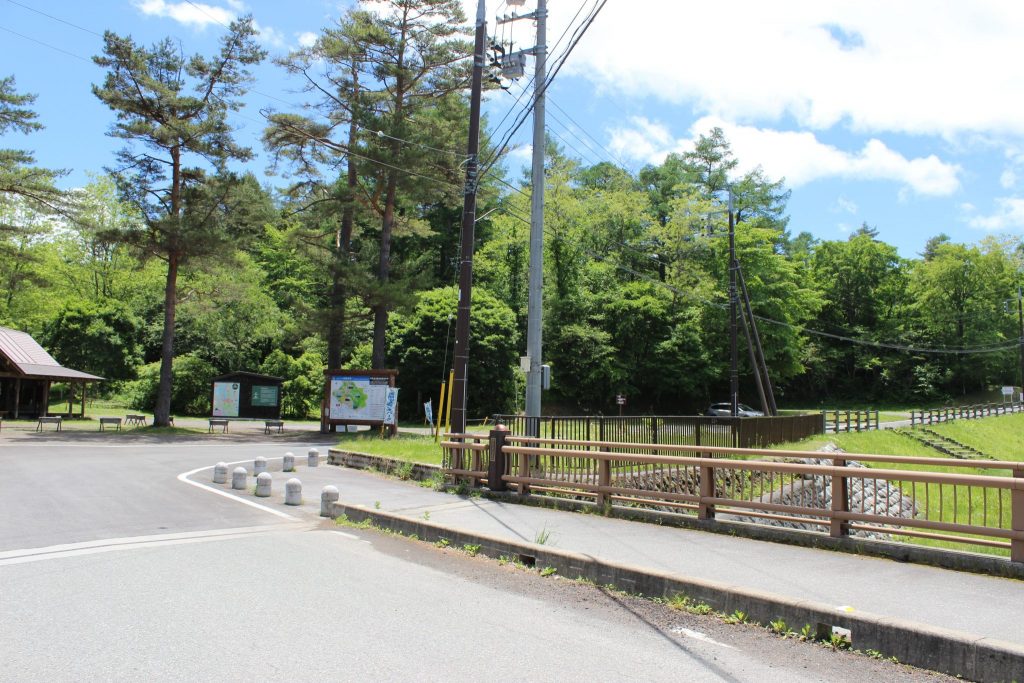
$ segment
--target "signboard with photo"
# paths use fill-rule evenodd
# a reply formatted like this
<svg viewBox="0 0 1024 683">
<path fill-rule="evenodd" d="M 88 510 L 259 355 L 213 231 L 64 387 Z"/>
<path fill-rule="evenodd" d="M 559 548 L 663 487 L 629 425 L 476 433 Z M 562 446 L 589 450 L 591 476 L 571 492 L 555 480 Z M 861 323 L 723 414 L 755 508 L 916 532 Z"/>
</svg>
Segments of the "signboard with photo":
<svg viewBox="0 0 1024 683">
<path fill-rule="evenodd" d="M 213 411 L 212 413 L 214 417 L 238 417 L 239 413 L 240 398 L 239 383 L 235 382 L 215 382 L 213 386 Z"/>
</svg>

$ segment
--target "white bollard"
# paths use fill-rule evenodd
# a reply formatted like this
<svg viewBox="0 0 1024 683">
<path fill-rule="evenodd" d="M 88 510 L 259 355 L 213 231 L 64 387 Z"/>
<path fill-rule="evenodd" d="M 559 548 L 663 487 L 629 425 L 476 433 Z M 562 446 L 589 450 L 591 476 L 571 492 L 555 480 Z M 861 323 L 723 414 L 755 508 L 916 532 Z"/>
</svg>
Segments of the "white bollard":
<svg viewBox="0 0 1024 683">
<path fill-rule="evenodd" d="M 268 472 L 263 471 L 256 478 L 256 486 L 255 495 L 258 497 L 268 497 L 271 495 L 272 481 L 272 475 Z"/>
<path fill-rule="evenodd" d="M 295 478 L 290 478 L 285 485 L 285 505 L 300 505 L 302 501 L 302 497 L 301 493 L 302 489 L 302 485 L 299 479 Z"/>
<path fill-rule="evenodd" d="M 320 517 L 328 517 L 332 516 L 331 505 L 339 500 L 339 492 L 338 488 L 332 485 L 328 485 L 322 489 L 321 500 L 321 504 Z"/>
<path fill-rule="evenodd" d="M 295 458 L 294 454 L 290 452 L 286 452 L 283 458 L 283 472 L 291 472 L 295 470 Z"/>
<path fill-rule="evenodd" d="M 219 484 L 225 484 L 227 480 L 227 465 L 223 462 L 219 462 L 214 466 L 213 482 Z"/>
<path fill-rule="evenodd" d="M 245 490 L 247 483 L 247 470 L 243 467 L 239 466 L 234 469 L 232 473 L 232 489 L 239 490 Z"/>
<path fill-rule="evenodd" d="M 311 448 L 313 449 L 309 449 L 307 456 L 308 463 L 308 467 L 318 467 L 319 461 L 319 451 L 315 448 Z"/>
<path fill-rule="evenodd" d="M 262 456 L 257 456 L 254 461 L 253 474 L 257 476 L 262 473 L 267 472 L 267 459 Z"/>
</svg>

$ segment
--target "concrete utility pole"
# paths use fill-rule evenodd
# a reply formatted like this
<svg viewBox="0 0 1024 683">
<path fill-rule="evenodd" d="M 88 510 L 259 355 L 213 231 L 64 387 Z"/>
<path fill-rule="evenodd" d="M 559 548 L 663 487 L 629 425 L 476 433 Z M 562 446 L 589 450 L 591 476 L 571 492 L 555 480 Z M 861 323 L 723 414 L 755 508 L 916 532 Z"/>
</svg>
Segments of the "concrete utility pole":
<svg viewBox="0 0 1024 683">
<path fill-rule="evenodd" d="M 471 95 L 469 128 L 459 273 L 459 293 L 453 361 L 454 375 L 450 408 L 452 433 L 465 433 L 466 423 L 466 402 L 468 374 L 469 338 L 472 285 L 472 269 L 478 176 L 478 162 L 482 77 L 485 55 L 486 21 L 485 0 L 478 0 Z"/>
<path fill-rule="evenodd" d="M 525 410 L 527 418 L 537 418 L 541 415 L 542 362 L 543 252 L 545 169 L 545 101 L 546 57 L 546 0 L 539 0 L 535 15 L 537 26 L 535 60 L 532 167 L 531 219 L 530 234 L 528 300 L 527 352 L 529 359 L 529 368 L 527 375 Z M 533 421 L 539 429 L 539 421 L 527 420 L 528 430 Z"/>
</svg>

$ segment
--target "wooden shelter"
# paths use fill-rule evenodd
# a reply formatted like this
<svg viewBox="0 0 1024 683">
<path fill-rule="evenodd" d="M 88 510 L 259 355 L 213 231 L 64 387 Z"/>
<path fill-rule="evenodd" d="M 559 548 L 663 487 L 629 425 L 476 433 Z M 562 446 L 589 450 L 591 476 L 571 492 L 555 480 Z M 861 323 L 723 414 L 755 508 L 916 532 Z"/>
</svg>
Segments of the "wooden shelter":
<svg viewBox="0 0 1024 683">
<path fill-rule="evenodd" d="M 211 416 L 219 418 L 280 419 L 281 409 L 281 388 L 284 378 L 240 371 L 213 378 L 211 385 Z"/>
<path fill-rule="evenodd" d="M 80 415 L 84 416 L 87 392 L 86 387 L 89 382 L 103 381 L 102 377 L 63 367 L 27 333 L 0 326 L 0 417 L 7 417 L 12 419 L 45 416 L 48 411 L 51 384 L 55 382 L 63 382 L 81 385 L 81 404 Z M 73 405 L 69 404 L 69 413 L 73 412 Z"/>
</svg>

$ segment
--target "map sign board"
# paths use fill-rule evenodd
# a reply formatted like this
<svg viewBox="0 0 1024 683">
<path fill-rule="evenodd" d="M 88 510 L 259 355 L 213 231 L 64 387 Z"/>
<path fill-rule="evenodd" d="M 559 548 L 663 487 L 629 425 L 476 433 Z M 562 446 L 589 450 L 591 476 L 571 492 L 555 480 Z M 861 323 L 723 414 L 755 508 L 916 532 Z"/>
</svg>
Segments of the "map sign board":
<svg viewBox="0 0 1024 683">
<path fill-rule="evenodd" d="M 215 382 L 213 388 L 212 413 L 214 417 L 238 417 L 239 413 L 240 397 L 240 385 L 236 382 Z"/>
<path fill-rule="evenodd" d="M 384 421 L 389 385 L 389 377 L 383 377 L 348 375 L 330 377 L 330 388 L 329 419 L 334 420 Z"/>
</svg>

